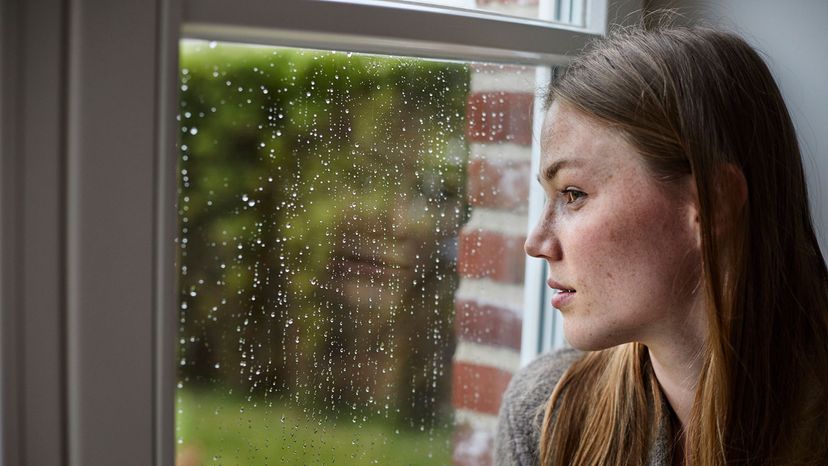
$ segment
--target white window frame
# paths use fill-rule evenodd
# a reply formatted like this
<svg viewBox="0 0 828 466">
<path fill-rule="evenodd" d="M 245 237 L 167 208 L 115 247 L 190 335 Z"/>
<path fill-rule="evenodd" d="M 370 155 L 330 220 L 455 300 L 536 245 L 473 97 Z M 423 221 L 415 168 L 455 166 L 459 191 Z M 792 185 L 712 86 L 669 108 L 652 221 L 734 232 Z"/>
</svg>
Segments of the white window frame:
<svg viewBox="0 0 828 466">
<path fill-rule="evenodd" d="M 174 408 L 177 331 L 175 247 L 176 225 L 178 46 L 183 37 L 438 58 L 546 65 L 566 63 L 566 57 L 606 31 L 609 18 L 632 19 L 642 1 L 588 0 L 584 10 L 585 28 L 466 10 L 380 0 L 121 0 L 114 2 L 86 0 L 0 0 L 0 297 L 0 420 L 0 457 L 4 465 L 26 464 L 87 466 L 116 464 L 165 465 L 174 464 Z M 542 261 L 527 262 L 523 360 L 528 360 L 544 348 L 540 317 L 544 309 Z M 530 224 L 536 218 L 542 193 L 533 185 L 530 202 Z M 533 150 L 533 169 L 537 170 L 538 150 Z"/>
</svg>

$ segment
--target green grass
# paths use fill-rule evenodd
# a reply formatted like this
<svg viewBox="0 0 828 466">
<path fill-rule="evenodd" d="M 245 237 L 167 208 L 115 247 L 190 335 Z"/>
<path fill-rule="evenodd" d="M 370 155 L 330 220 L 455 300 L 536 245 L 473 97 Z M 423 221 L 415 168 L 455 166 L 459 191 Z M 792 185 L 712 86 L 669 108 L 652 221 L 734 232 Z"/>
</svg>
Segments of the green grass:
<svg viewBox="0 0 828 466">
<path fill-rule="evenodd" d="M 176 416 L 178 461 L 179 466 L 204 465 L 335 465 L 438 465 L 451 464 L 450 447 L 451 429 L 446 427 L 431 429 L 424 427 L 422 431 L 399 428 L 382 419 L 353 422 L 352 418 L 335 417 L 334 413 L 304 411 L 283 402 L 258 402 L 203 392 L 179 390 Z"/>
</svg>

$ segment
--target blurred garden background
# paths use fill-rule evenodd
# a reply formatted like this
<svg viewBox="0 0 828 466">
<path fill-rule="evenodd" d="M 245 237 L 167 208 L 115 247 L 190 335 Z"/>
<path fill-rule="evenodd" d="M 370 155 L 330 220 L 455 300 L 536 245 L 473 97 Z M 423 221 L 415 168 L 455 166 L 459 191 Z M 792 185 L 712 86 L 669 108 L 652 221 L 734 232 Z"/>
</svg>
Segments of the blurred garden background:
<svg viewBox="0 0 828 466">
<path fill-rule="evenodd" d="M 451 358 L 454 351 L 453 316 L 458 232 L 470 214 L 465 194 L 468 147 L 464 134 L 470 75 L 468 64 L 331 52 L 186 41 L 181 46 L 179 219 L 180 319 L 176 424 L 179 464 L 450 464 L 453 416 L 450 402 Z"/>
</svg>

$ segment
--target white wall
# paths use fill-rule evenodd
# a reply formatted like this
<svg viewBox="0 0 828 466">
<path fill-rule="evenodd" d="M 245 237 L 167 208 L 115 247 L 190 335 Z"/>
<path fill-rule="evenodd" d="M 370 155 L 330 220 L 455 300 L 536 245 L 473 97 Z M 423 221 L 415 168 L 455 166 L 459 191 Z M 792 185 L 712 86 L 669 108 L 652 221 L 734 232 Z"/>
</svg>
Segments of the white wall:
<svg viewBox="0 0 828 466">
<path fill-rule="evenodd" d="M 700 19 L 707 24 L 721 27 L 737 32 L 759 50 L 771 69 L 780 86 L 795 124 L 802 148 L 814 221 L 824 257 L 828 258 L 828 0 L 713 0 L 709 1 L 691 0 L 657 0 L 648 3 L 649 8 L 676 7 L 691 20 Z"/>
</svg>

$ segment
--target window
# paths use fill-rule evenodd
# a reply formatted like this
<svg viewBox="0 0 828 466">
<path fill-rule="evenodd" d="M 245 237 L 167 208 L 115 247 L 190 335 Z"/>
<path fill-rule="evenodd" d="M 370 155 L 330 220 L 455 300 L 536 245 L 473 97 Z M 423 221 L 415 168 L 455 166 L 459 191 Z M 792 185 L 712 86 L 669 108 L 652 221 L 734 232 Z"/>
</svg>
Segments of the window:
<svg viewBox="0 0 828 466">
<path fill-rule="evenodd" d="M 607 2 L 593 0 L 584 7 L 584 26 L 563 25 L 492 14 L 371 0 L 255 0 L 231 4 L 222 0 L 126 1 L 105 10 L 83 0 L 70 3 L 42 0 L 36 4 L 2 4 L 3 40 L 0 45 L 3 74 L 2 90 L 3 208 L 2 262 L 3 456 L 11 464 L 121 464 L 126 457 L 140 464 L 171 464 L 176 452 L 175 414 L 178 353 L 181 326 L 176 281 L 186 260 L 177 258 L 178 246 L 197 244 L 194 231 L 177 236 L 177 185 L 184 153 L 194 157 L 206 120 L 191 124 L 176 103 L 180 91 L 179 40 L 196 39 L 422 59 L 469 73 L 465 119 L 476 118 L 475 89 L 487 89 L 500 66 L 526 76 L 531 87 L 540 85 L 533 67 L 566 64 L 565 55 L 604 30 L 610 14 Z M 451 387 L 490 387 L 478 382 L 540 350 L 541 268 L 526 264 L 524 286 L 503 287 L 491 277 L 501 268 L 516 267 L 496 260 L 476 265 L 468 261 L 454 290 L 454 316 L 470 318 L 457 336 L 451 357 Z M 473 461 L 486 452 L 485 431 L 493 426 L 492 408 L 481 401 L 496 399 L 496 393 L 451 390 L 451 449 L 440 451 L 439 423 L 421 424 L 434 439 L 422 453 Z M 531 127 L 528 142 L 507 141 L 493 145 L 473 140 L 475 127 L 465 126 L 462 138 L 445 137 L 431 150 L 443 154 L 421 175 L 409 199 L 434 197 L 432 172 L 454 176 L 451 154 L 465 146 L 467 165 L 459 172 L 469 180 L 494 177 L 484 161 L 496 155 L 532 155 Z M 482 241 L 489 226 L 511 232 L 527 226 L 485 214 L 508 207 L 469 204 L 457 248 L 457 261 Z M 523 316 L 498 338 L 508 339 L 520 328 L 522 350 L 506 345 L 481 357 L 482 337 L 493 328 L 480 319 L 501 303 L 523 301 L 514 314 Z M 254 190 L 263 180 L 253 179 L 246 199 L 235 199 L 240 213 L 249 212 L 264 202 Z M 202 208 L 209 199 L 193 195 L 179 210 Z M 360 284 L 354 300 L 362 303 L 373 295 L 370 286 Z M 448 234 L 438 244 L 436 257 L 453 247 Z M 482 297 L 477 314 L 462 300 L 473 296 Z M 378 221 L 358 216 L 360 228 L 380 228 Z M 257 237 L 245 235 L 241 251 L 252 251 Z M 489 188 L 466 183 L 459 186 L 468 194 Z M 502 103 L 525 108 L 527 96 Z M 495 117 L 481 134 L 501 130 Z M 374 213 L 370 203 L 360 200 L 356 209 Z M 357 172 L 370 173 L 375 167 L 358 164 Z M 332 227 L 326 230 L 340 240 L 344 234 Z M 312 291 L 311 274 L 300 279 Z M 228 225 L 228 237 L 243 237 Z M 317 322 L 293 320 L 296 327 Z M 301 249 L 284 259 L 295 262 Z M 22 60 L 27 56 L 50 57 L 43 60 Z M 268 156 L 268 142 L 257 154 Z M 516 90 L 488 88 L 497 94 Z M 220 367 L 234 363 L 217 358 Z M 342 145 L 355 150 L 356 140 Z M 528 216 L 534 202 L 530 191 Z M 231 282 L 233 269 L 222 280 Z M 515 94 L 532 94 L 522 87 Z M 530 127 L 539 119 L 526 118 Z"/>
<path fill-rule="evenodd" d="M 508 1 L 500 0 L 420 0 L 415 3 L 420 3 L 493 12 L 513 16 L 549 20 L 582 27 L 585 23 L 585 1 L 579 0 L 542 1 L 534 0 L 512 0 Z"/>
<path fill-rule="evenodd" d="M 180 465 L 198 457 L 198 463 L 266 464 L 276 458 L 285 463 L 446 464 L 466 447 L 452 440 L 453 432 L 472 429 L 489 437 L 500 394 L 519 363 L 523 274 L 522 238 L 525 234 L 532 141 L 532 109 L 536 83 L 535 67 L 454 62 L 324 51 L 185 41 L 181 50 L 179 221 L 179 354 L 177 404 L 178 456 Z"/>
</svg>

